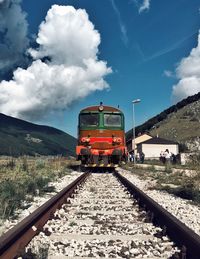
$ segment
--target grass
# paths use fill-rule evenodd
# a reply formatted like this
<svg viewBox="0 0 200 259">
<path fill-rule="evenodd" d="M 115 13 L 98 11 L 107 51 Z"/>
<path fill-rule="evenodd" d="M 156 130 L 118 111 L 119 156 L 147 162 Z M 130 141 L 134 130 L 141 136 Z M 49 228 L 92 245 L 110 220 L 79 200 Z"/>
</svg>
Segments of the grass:
<svg viewBox="0 0 200 259">
<path fill-rule="evenodd" d="M 136 175 L 141 179 L 154 178 L 154 176 L 152 175 L 156 174 L 157 171 L 153 165 L 149 166 L 147 170 L 147 168 L 143 168 L 133 164 L 134 163 L 128 163 L 122 166 L 122 168 L 126 170 L 131 171 L 131 173 L 135 174 Z"/>
<path fill-rule="evenodd" d="M 43 159 L 39 158 L 34 160 L 32 159 L 30 160 L 26 157 L 22 157 L 17 159 L 10 158 L 0 165 L 0 204 L 1 202 L 0 211 L 0 219 L 6 219 L 10 218 L 14 216 L 17 209 L 22 208 L 25 201 L 29 202 L 36 195 L 42 195 L 48 191 L 53 191 L 52 187 L 48 188 L 48 183 L 55 180 L 60 178 L 71 171 L 70 167 L 71 163 L 59 157 L 51 159 Z"/>
<path fill-rule="evenodd" d="M 186 173 L 184 168 L 178 172 L 172 172 L 172 166 L 174 165 L 169 164 L 165 166 L 165 170 L 161 172 L 162 171 L 155 170 L 155 166 L 152 165 L 147 168 L 136 167 L 138 166 L 130 163 L 126 164 L 123 168 L 129 170 L 133 173 L 137 175 L 141 180 L 145 179 L 154 180 L 155 184 L 148 189 L 164 190 L 169 193 L 184 199 L 190 200 L 194 202 L 199 205 L 200 203 L 200 157 L 197 153 L 197 155 L 192 156 L 189 164 L 187 165 L 187 169 L 196 171 L 190 174 Z"/>
<path fill-rule="evenodd" d="M 169 165 L 172 167 L 178 169 L 184 169 L 182 170 L 189 169 L 196 169 L 196 168 L 193 162 L 191 163 L 189 163 L 185 165 L 181 165 L 180 163 L 172 164 Z M 155 166 L 156 165 L 161 166 L 165 166 L 166 168 L 166 164 L 164 164 L 159 160 L 153 159 L 151 160 L 145 160 L 144 164 L 145 163 L 146 164 Z"/>
<path fill-rule="evenodd" d="M 189 185 L 185 185 L 184 183 L 184 185 L 176 187 L 177 188 L 172 188 L 169 186 L 162 186 L 162 188 L 160 188 L 160 190 L 164 190 L 168 192 L 169 193 L 181 198 L 185 199 L 190 200 L 198 204 L 200 204 L 200 194 L 199 189 L 196 189 L 193 184 Z M 159 191 L 159 188 L 157 188 L 158 189 Z"/>
<path fill-rule="evenodd" d="M 150 134 L 154 136 L 159 135 L 159 137 L 177 141 L 180 143 L 184 143 L 188 140 L 196 138 L 199 134 L 199 113 L 200 107 L 199 102 L 195 102 L 188 105 L 180 109 L 175 113 L 171 113 L 166 119 L 158 123 L 156 128 L 150 130 Z M 196 112 L 195 114 L 193 110 L 197 111 Z"/>
<path fill-rule="evenodd" d="M 180 163 L 172 164 L 163 164 L 160 160 L 156 159 L 145 160 L 144 163 L 146 165 L 155 169 L 155 166 L 160 166 L 165 167 L 165 171 L 167 170 L 171 170 L 172 168 L 186 170 L 186 169 L 191 170 L 196 170 L 199 165 L 198 162 L 199 164 L 200 159 L 200 155 L 193 155 L 192 157 L 191 155 L 191 160 L 185 165 L 181 165 Z M 135 168 L 141 168 L 140 163 L 135 165 L 131 162 L 129 162 L 124 165 L 121 167 L 129 169 L 134 167 Z M 140 166 L 137 166 L 138 165 Z"/>
<path fill-rule="evenodd" d="M 195 176 L 188 176 L 183 173 L 181 174 L 174 173 L 176 174 L 170 174 L 164 177 L 158 179 L 156 187 L 157 190 L 163 190 L 168 192 L 169 193 L 184 199 L 190 200 L 198 204 L 200 204 L 200 173 L 198 170 Z"/>
</svg>

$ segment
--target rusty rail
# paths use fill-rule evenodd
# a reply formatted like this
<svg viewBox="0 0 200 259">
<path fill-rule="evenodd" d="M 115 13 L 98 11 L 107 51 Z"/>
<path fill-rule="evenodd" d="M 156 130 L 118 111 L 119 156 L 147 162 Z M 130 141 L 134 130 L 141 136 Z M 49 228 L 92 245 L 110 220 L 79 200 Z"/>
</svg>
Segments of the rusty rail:
<svg viewBox="0 0 200 259">
<path fill-rule="evenodd" d="M 117 172 L 115 174 L 118 179 L 129 191 L 134 197 L 138 200 L 139 206 L 144 207 L 146 211 L 151 212 L 148 214 L 151 214 L 153 223 L 165 228 L 166 229 L 166 233 L 178 246 L 182 248 L 182 256 L 179 258 L 188 259 L 200 259 L 200 236 L 198 235 L 170 213 L 143 192 L 127 179 Z"/>
<path fill-rule="evenodd" d="M 33 237 L 43 230 L 43 227 L 48 220 L 53 217 L 55 211 L 61 207 L 63 203 L 65 203 L 75 190 L 79 184 L 83 183 L 88 175 L 88 173 L 85 173 L 80 176 L 74 181 L 60 192 L 53 197 L 36 210 L 34 212 L 24 219 L 18 224 L 11 229 L 2 236 L 0 238 L 0 259 L 12 259 L 17 256 L 20 255 L 23 251 L 26 245 L 30 242 Z"/>
</svg>

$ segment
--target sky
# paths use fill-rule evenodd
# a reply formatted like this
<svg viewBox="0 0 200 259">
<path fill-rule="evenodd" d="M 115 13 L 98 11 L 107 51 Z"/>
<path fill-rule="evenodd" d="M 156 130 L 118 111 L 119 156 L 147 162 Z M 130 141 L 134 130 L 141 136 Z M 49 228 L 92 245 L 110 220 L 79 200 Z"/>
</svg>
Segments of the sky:
<svg viewBox="0 0 200 259">
<path fill-rule="evenodd" d="M 200 0 L 95 0 L 44 0 L 40 1 L 28 0 L 0 0 L 0 112 L 15 117 L 36 123 L 56 127 L 76 137 L 77 133 L 77 118 L 80 110 L 88 106 L 97 105 L 101 102 L 106 105 L 118 107 L 125 113 L 126 131 L 133 127 L 132 100 L 141 99 L 140 103 L 135 104 L 135 124 L 139 125 L 186 97 L 198 93 L 200 88 Z"/>
</svg>

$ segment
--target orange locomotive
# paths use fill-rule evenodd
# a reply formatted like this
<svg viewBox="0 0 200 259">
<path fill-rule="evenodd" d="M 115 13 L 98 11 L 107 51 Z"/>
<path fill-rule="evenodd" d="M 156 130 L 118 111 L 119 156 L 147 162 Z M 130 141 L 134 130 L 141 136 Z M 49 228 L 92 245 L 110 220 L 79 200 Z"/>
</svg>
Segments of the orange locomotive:
<svg viewBox="0 0 200 259">
<path fill-rule="evenodd" d="M 122 161 L 126 161 L 126 153 L 124 125 L 124 114 L 118 109 L 113 107 L 107 106 L 103 106 L 101 102 L 99 106 L 94 106 L 88 107 L 80 111 L 79 117 L 78 130 L 78 145 L 76 148 L 77 159 L 80 160 L 82 165 L 94 167 L 97 166 L 102 167 L 113 167 L 117 165 Z"/>
</svg>

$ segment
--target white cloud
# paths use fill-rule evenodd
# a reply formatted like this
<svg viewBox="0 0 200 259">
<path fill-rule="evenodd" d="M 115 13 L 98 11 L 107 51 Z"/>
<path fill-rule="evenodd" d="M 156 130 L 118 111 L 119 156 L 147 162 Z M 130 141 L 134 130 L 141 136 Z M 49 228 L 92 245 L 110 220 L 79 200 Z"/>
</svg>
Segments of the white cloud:
<svg viewBox="0 0 200 259">
<path fill-rule="evenodd" d="M 100 34 L 94 29 L 94 25 L 89 20 L 86 11 L 81 9 L 77 10 L 70 6 L 63 6 L 53 5 L 47 14 L 45 19 L 40 26 L 37 41 L 39 45 L 38 49 L 30 49 L 29 51 L 36 60 L 26 69 L 17 68 L 11 81 L 2 81 L 0 85 L 0 110 L 5 113 L 17 117 L 33 120 L 41 119 L 50 113 L 57 110 L 64 110 L 74 102 L 97 90 L 102 90 L 108 88 L 108 85 L 104 79 L 106 75 L 112 72 L 111 68 L 108 68 L 105 61 L 99 61 L 97 57 L 98 51 L 98 46 L 100 43 Z M 44 62 L 40 59 L 47 57 L 49 61 Z"/>
<path fill-rule="evenodd" d="M 98 32 L 94 29 L 94 25 L 88 20 L 88 16 L 85 10 L 80 9 L 76 10 L 71 6 L 66 7 L 62 6 L 58 6 L 54 5 L 48 12 L 45 21 L 41 23 L 37 39 L 36 41 L 40 46 L 38 50 L 30 50 L 31 55 L 35 58 L 41 58 L 46 56 L 50 56 L 52 58 L 54 63 L 70 65 L 83 65 L 83 60 L 89 58 L 96 59 L 96 55 L 98 51 L 98 46 L 100 43 L 100 36 Z"/>
<path fill-rule="evenodd" d="M 100 34 L 94 29 L 94 25 L 89 20 L 86 11 L 81 9 L 77 10 L 70 6 L 63 6 L 53 5 L 48 12 L 46 17 L 39 27 L 39 32 L 37 37 L 38 49 L 30 49 L 29 52 L 35 60 L 27 69 L 18 68 L 14 73 L 13 80 L 0 82 L 0 111 L 9 115 L 25 119 L 34 120 L 38 120 L 48 115 L 53 111 L 59 110 L 63 110 L 70 106 L 73 102 L 78 100 L 97 90 L 102 90 L 108 88 L 108 84 L 104 81 L 104 77 L 113 71 L 107 67 L 106 61 L 99 61 L 97 57 L 98 51 L 98 46 L 100 43 Z M 48 56 L 47 62 L 41 60 Z"/>
<path fill-rule="evenodd" d="M 172 98 L 174 102 L 176 102 L 186 97 L 197 93 L 200 92 L 200 32 L 199 34 L 197 47 L 192 49 L 188 57 L 183 58 L 177 67 L 176 71 L 177 77 L 179 80 L 178 84 L 174 85 L 173 87 Z"/>
<path fill-rule="evenodd" d="M 143 2 L 140 6 L 139 9 L 139 13 L 140 13 L 146 10 L 149 10 L 150 6 L 150 0 L 143 0 Z"/>
<path fill-rule="evenodd" d="M 24 54 L 28 46 L 29 42 L 27 37 L 27 33 L 28 25 L 26 19 L 26 13 L 23 12 L 20 5 L 21 0 L 0 0 L 0 31 L 1 35 L 0 52 L 0 68 L 1 72 L 6 71 L 13 67 L 13 66 L 22 64 L 25 60 Z"/>
<path fill-rule="evenodd" d="M 2 112 L 18 117 L 36 120 L 44 116 L 54 110 L 60 110 L 64 109 L 74 101 L 83 97 L 96 90 L 101 90 L 107 87 L 107 85 L 101 77 L 108 71 L 104 62 L 97 62 L 91 59 L 86 61 L 86 68 L 75 66 L 68 67 L 63 65 L 52 65 L 46 64 L 40 60 L 34 61 L 30 67 L 26 70 L 19 68 L 14 72 L 13 80 L 9 81 L 3 81 L 0 86 L 0 90 L 1 100 L 0 104 Z"/>
<path fill-rule="evenodd" d="M 170 78 L 174 77 L 174 75 L 172 71 L 168 70 L 164 70 L 164 75 L 167 77 L 172 77 Z"/>
</svg>

